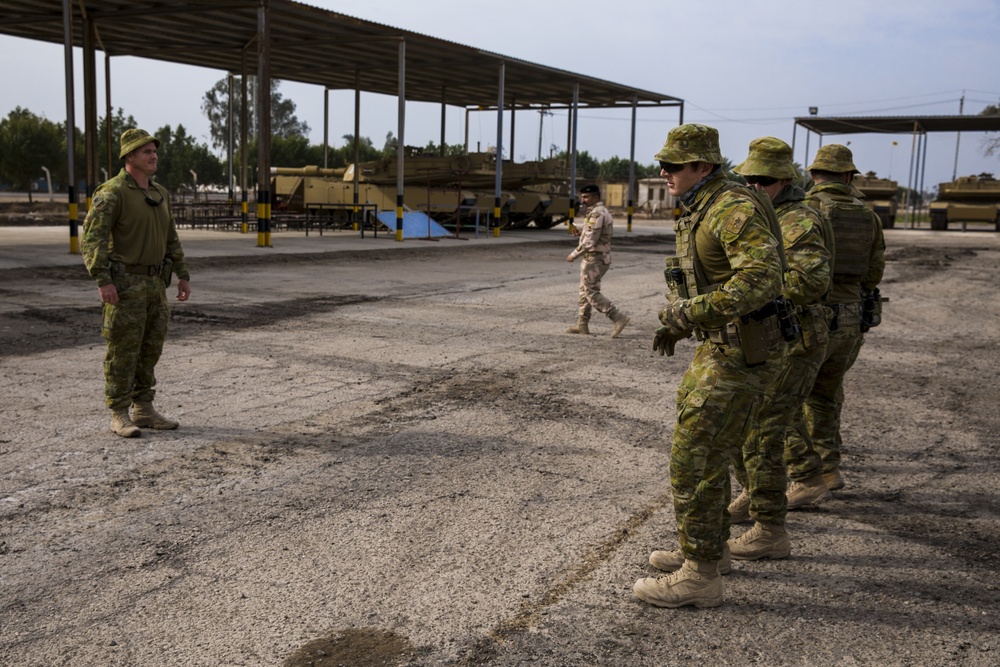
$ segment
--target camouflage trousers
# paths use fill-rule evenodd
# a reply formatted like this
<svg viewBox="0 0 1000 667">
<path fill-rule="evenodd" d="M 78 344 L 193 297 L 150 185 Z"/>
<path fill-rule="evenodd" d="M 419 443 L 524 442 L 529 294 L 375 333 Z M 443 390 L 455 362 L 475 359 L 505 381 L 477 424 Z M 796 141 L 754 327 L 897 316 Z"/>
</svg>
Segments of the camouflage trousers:
<svg viewBox="0 0 1000 667">
<path fill-rule="evenodd" d="M 729 536 L 730 519 L 727 507 L 731 497 L 729 467 L 748 439 L 767 390 L 780 369 L 781 343 L 774 344 L 768 363 L 748 368 L 740 348 L 718 345 L 706 340 L 697 347 L 695 356 L 681 381 L 677 394 L 677 419 L 672 442 L 670 468 L 671 483 L 680 546 L 686 558 L 701 561 L 721 560 L 723 546 Z"/>
<path fill-rule="evenodd" d="M 112 409 L 126 409 L 135 401 L 152 401 L 155 394 L 154 369 L 161 355 L 167 331 L 169 308 L 163 281 L 158 276 L 124 275 L 115 279 L 119 300 L 119 304 L 104 304 L 102 334 L 108 345 L 104 365 L 106 405 Z"/>
<path fill-rule="evenodd" d="M 812 438 L 804 420 L 803 406 L 814 385 L 828 348 L 828 342 L 809 348 L 804 348 L 800 339 L 790 350 L 795 375 L 802 381 L 788 387 L 789 394 L 794 393 L 796 403 L 786 403 L 791 418 L 784 433 L 784 460 L 789 481 L 803 481 L 822 473 L 822 461 L 813 444 Z"/>
<path fill-rule="evenodd" d="M 610 316 L 614 314 L 614 304 L 600 292 L 602 279 L 609 269 L 611 264 L 605 263 L 602 254 L 589 253 L 583 256 L 580 272 L 580 282 L 578 304 L 578 318 L 589 320 L 593 309 Z"/>
<path fill-rule="evenodd" d="M 781 359 L 774 361 L 777 371 L 775 380 L 767 390 L 754 427 L 742 450 L 732 462 L 736 479 L 749 495 L 751 516 L 764 523 L 783 524 L 787 513 L 786 437 L 789 431 L 802 424 L 801 407 L 812 386 L 826 350 L 826 344 L 806 348 L 800 338 L 788 345 Z M 802 452 L 804 465 L 814 466 L 810 476 L 821 472 L 820 459 L 810 447 Z"/>
<path fill-rule="evenodd" d="M 806 435 L 812 442 L 812 448 L 821 460 L 822 472 L 831 472 L 840 466 L 842 440 L 840 431 L 841 413 L 844 402 L 844 377 L 855 362 L 863 345 L 864 337 L 857 325 L 848 327 L 840 328 L 830 333 L 830 339 L 823 362 L 818 371 L 812 389 L 803 404 L 802 412 L 803 428 Z M 790 448 L 802 447 L 804 438 L 792 432 L 790 436 Z M 790 461 L 791 466 L 799 465 L 801 460 Z"/>
</svg>

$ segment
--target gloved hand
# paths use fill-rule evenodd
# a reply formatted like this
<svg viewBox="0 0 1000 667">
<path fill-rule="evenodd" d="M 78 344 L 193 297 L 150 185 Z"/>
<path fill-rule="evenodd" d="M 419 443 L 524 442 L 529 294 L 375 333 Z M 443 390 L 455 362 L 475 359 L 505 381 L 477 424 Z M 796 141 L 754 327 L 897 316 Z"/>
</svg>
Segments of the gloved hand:
<svg viewBox="0 0 1000 667">
<path fill-rule="evenodd" d="M 662 308 L 659 314 L 659 320 L 678 340 L 690 336 L 693 329 L 693 324 L 686 313 L 690 306 L 688 300 L 682 299 L 677 299 Z"/>
<path fill-rule="evenodd" d="M 691 337 L 692 334 L 690 330 L 684 335 L 675 335 L 668 326 L 664 326 L 657 329 L 654 336 L 653 350 L 658 351 L 660 355 L 673 356 L 675 351 L 675 345 L 677 341 Z"/>
</svg>

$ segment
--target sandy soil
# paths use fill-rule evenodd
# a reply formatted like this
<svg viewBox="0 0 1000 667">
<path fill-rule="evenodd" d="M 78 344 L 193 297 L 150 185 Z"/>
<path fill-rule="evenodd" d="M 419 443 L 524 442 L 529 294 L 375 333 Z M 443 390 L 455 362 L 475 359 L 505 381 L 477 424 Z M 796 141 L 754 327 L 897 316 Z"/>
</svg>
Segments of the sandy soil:
<svg viewBox="0 0 1000 667">
<path fill-rule="evenodd" d="M 173 309 L 172 330 L 159 370 L 159 408 L 182 421 L 181 429 L 124 441 L 109 432 L 102 400 L 100 316 L 95 289 L 79 267 L 0 271 L 0 664 L 13 666 L 394 665 L 995 665 L 1000 663 L 1000 528 L 998 499 L 1000 247 L 997 234 L 890 234 L 884 324 L 872 332 L 848 381 L 844 424 L 846 488 L 817 510 L 790 514 L 791 559 L 737 564 L 726 582 L 726 604 L 715 610 L 649 608 L 630 594 L 651 549 L 676 546 L 667 472 L 675 388 L 694 347 L 682 342 L 675 358 L 660 358 L 649 349 L 662 290 L 662 257 L 674 250 L 668 237 L 621 241 L 603 290 L 635 319 L 618 340 L 609 339 L 610 322 L 595 319 L 590 338 L 561 334 L 574 317 L 577 266 L 563 261 L 573 240 L 553 232 L 553 243 L 491 247 L 436 244 L 407 252 L 199 259 L 192 268 L 194 296 Z"/>
</svg>

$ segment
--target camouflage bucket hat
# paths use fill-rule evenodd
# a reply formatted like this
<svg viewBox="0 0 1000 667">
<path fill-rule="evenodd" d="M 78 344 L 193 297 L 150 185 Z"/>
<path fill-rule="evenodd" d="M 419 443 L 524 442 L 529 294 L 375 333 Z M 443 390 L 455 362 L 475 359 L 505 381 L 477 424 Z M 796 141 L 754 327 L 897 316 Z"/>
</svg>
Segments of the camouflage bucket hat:
<svg viewBox="0 0 1000 667">
<path fill-rule="evenodd" d="M 123 132 L 120 138 L 120 143 L 121 149 L 119 158 L 123 158 L 129 153 L 141 147 L 150 142 L 154 142 L 157 148 L 160 146 L 160 140 L 141 129 L 136 129 L 132 128 Z"/>
<path fill-rule="evenodd" d="M 685 124 L 674 128 L 670 131 L 662 149 L 654 156 L 654 160 L 676 164 L 682 164 L 694 162 L 704 162 L 721 165 L 724 161 L 721 154 L 718 131 L 710 126 L 695 124 Z"/>
<path fill-rule="evenodd" d="M 798 175 L 793 163 L 791 147 L 785 142 L 774 137 L 762 137 L 752 141 L 749 146 L 749 153 L 747 159 L 732 170 L 736 173 L 745 176 L 767 176 L 779 179 L 797 179 Z"/>
<path fill-rule="evenodd" d="M 856 173 L 860 173 L 853 162 L 853 155 L 849 148 L 843 145 L 837 144 L 832 144 L 823 146 L 818 149 L 813 162 L 807 169 L 811 171 L 815 170 L 836 173 L 843 173 L 847 172 Z"/>
</svg>

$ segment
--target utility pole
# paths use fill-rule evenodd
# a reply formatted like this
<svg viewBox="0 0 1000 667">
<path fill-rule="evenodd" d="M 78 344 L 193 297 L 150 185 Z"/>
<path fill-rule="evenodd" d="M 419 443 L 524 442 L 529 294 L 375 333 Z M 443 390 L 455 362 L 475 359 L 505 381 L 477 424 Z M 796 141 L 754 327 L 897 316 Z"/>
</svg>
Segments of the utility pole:
<svg viewBox="0 0 1000 667">
<path fill-rule="evenodd" d="M 957 177 L 957 168 L 959 153 L 960 137 L 961 133 L 958 131 L 956 138 L 956 146 L 952 179 L 954 181 Z M 960 100 L 960 108 L 959 115 L 963 115 L 964 105 L 964 99 L 965 95 L 963 90 L 963 94 Z"/>
<path fill-rule="evenodd" d="M 542 140 L 542 130 L 544 118 L 547 115 L 552 115 L 552 112 L 544 109 L 539 109 L 540 117 L 539 126 L 538 147 L 538 151 L 537 160 L 541 162 Z"/>
</svg>

